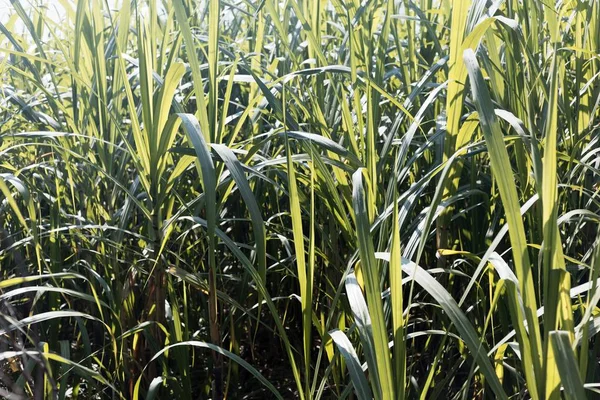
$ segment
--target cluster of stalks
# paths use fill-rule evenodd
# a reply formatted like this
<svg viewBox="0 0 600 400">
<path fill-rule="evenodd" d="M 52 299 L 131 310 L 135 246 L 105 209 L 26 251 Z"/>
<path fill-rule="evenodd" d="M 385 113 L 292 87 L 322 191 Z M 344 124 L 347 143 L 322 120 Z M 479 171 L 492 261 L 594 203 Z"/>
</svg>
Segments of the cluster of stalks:
<svg viewBox="0 0 600 400">
<path fill-rule="evenodd" d="M 600 127 L 600 2 L 593 0 L 260 0 L 31 0 L 10 0 L 9 12 L 0 19 L 0 398 L 54 399 L 352 399 L 592 399 L 600 393 L 599 235 Z"/>
</svg>

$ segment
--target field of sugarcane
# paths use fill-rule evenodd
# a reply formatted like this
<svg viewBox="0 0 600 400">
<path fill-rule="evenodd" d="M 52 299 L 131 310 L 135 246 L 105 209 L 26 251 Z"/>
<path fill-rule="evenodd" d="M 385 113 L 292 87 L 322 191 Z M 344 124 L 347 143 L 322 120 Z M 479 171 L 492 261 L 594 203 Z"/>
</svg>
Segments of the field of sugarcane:
<svg viewBox="0 0 600 400">
<path fill-rule="evenodd" d="M 0 399 L 379 399 L 600 399 L 600 120 L 600 4 L 599 0 L 10 0 L 0 22 Z"/>
</svg>

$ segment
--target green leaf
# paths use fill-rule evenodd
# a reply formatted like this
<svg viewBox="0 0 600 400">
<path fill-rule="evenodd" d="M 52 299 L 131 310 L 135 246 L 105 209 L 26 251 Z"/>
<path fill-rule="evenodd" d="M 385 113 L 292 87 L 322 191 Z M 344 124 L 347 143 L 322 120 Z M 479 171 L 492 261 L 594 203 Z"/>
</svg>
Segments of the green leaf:
<svg viewBox="0 0 600 400">
<path fill-rule="evenodd" d="M 486 378 L 486 383 L 489 384 L 497 399 L 509 399 L 504 390 L 486 353 L 485 346 L 481 341 L 477 333 L 468 319 L 458 306 L 456 302 L 443 286 L 425 270 L 413 262 L 403 258 L 402 261 L 402 270 L 433 297 L 444 310 L 460 334 L 461 339 L 465 342 L 476 362 L 482 371 Z M 378 253 L 378 256 L 389 261 L 390 257 L 390 253 Z"/>
<path fill-rule="evenodd" d="M 380 271 L 375 256 L 370 231 L 370 221 L 367 209 L 367 201 L 363 181 L 364 169 L 359 169 L 353 175 L 353 193 L 352 198 L 356 222 L 356 229 L 361 265 L 361 270 L 365 279 L 365 289 L 369 314 L 372 323 L 373 339 L 373 353 L 376 357 L 376 371 L 378 380 L 376 384 L 379 389 L 375 393 L 375 398 L 382 399 L 395 399 L 395 393 L 392 375 L 391 356 L 388 346 L 387 329 L 383 312 L 383 307 L 381 296 Z"/>
<path fill-rule="evenodd" d="M 278 399 L 282 400 L 284 399 L 277 389 L 258 371 L 253 366 L 237 355 L 231 352 L 213 344 L 200 341 L 186 341 L 184 342 L 177 343 L 166 346 L 154 355 L 150 361 L 150 363 L 157 359 L 170 350 L 170 349 L 183 346 L 195 347 L 203 349 L 207 349 L 220 354 L 230 359 L 234 362 L 241 366 L 249 372 L 256 378 Z M 136 382 L 133 399 L 140 399 L 139 389 L 140 389 L 141 377 Z M 144 367 L 144 370 L 148 368 L 149 364 Z"/>
<path fill-rule="evenodd" d="M 529 380 L 528 384 L 531 392 L 535 393 L 534 385 L 538 387 L 538 393 L 543 393 L 542 377 L 542 346 L 540 332 L 536 315 L 537 305 L 532 272 L 529 258 L 524 226 L 520 211 L 520 207 L 511 164 L 504 142 L 503 137 L 486 84 L 479 68 L 475 53 L 469 49 L 464 52 L 464 59 L 470 79 L 472 93 L 478 112 L 481 127 L 489 153 L 491 168 L 494 177 L 497 183 L 506 217 L 516 272 L 519 284 L 519 290 L 522 295 L 526 320 L 529 328 L 529 334 L 530 346 L 524 345 L 521 351 L 530 353 L 524 358 L 532 361 L 535 374 L 535 381 Z"/>
<path fill-rule="evenodd" d="M 346 362 L 346 365 L 350 374 L 351 380 L 358 398 L 360 400 L 371 400 L 373 396 L 357 355 L 355 350 L 348 338 L 342 331 L 336 329 L 329 332 L 329 334 Z"/>
<path fill-rule="evenodd" d="M 584 387 L 579 374 L 578 364 L 575 355 L 571 346 L 570 334 L 566 331 L 551 331 L 549 335 L 561 380 L 564 388 L 564 392 L 567 399 L 578 400 L 587 398 Z"/>
</svg>

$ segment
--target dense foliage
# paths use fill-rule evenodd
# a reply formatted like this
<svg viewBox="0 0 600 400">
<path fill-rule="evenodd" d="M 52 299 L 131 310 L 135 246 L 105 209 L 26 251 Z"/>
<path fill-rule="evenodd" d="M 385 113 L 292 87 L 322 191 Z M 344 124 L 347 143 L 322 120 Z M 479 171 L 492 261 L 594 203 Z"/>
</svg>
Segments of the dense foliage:
<svg viewBox="0 0 600 400">
<path fill-rule="evenodd" d="M 600 158 L 598 118 L 600 60 L 600 3 L 596 0 L 328 0 L 226 0 L 38 1 L 13 0 L 0 30 L 0 398 L 163 399 L 229 398 L 368 399 L 592 398 L 600 388 L 599 291 L 600 253 L 598 245 Z M 59 18 L 49 16 L 49 8 L 58 8 Z"/>
</svg>

